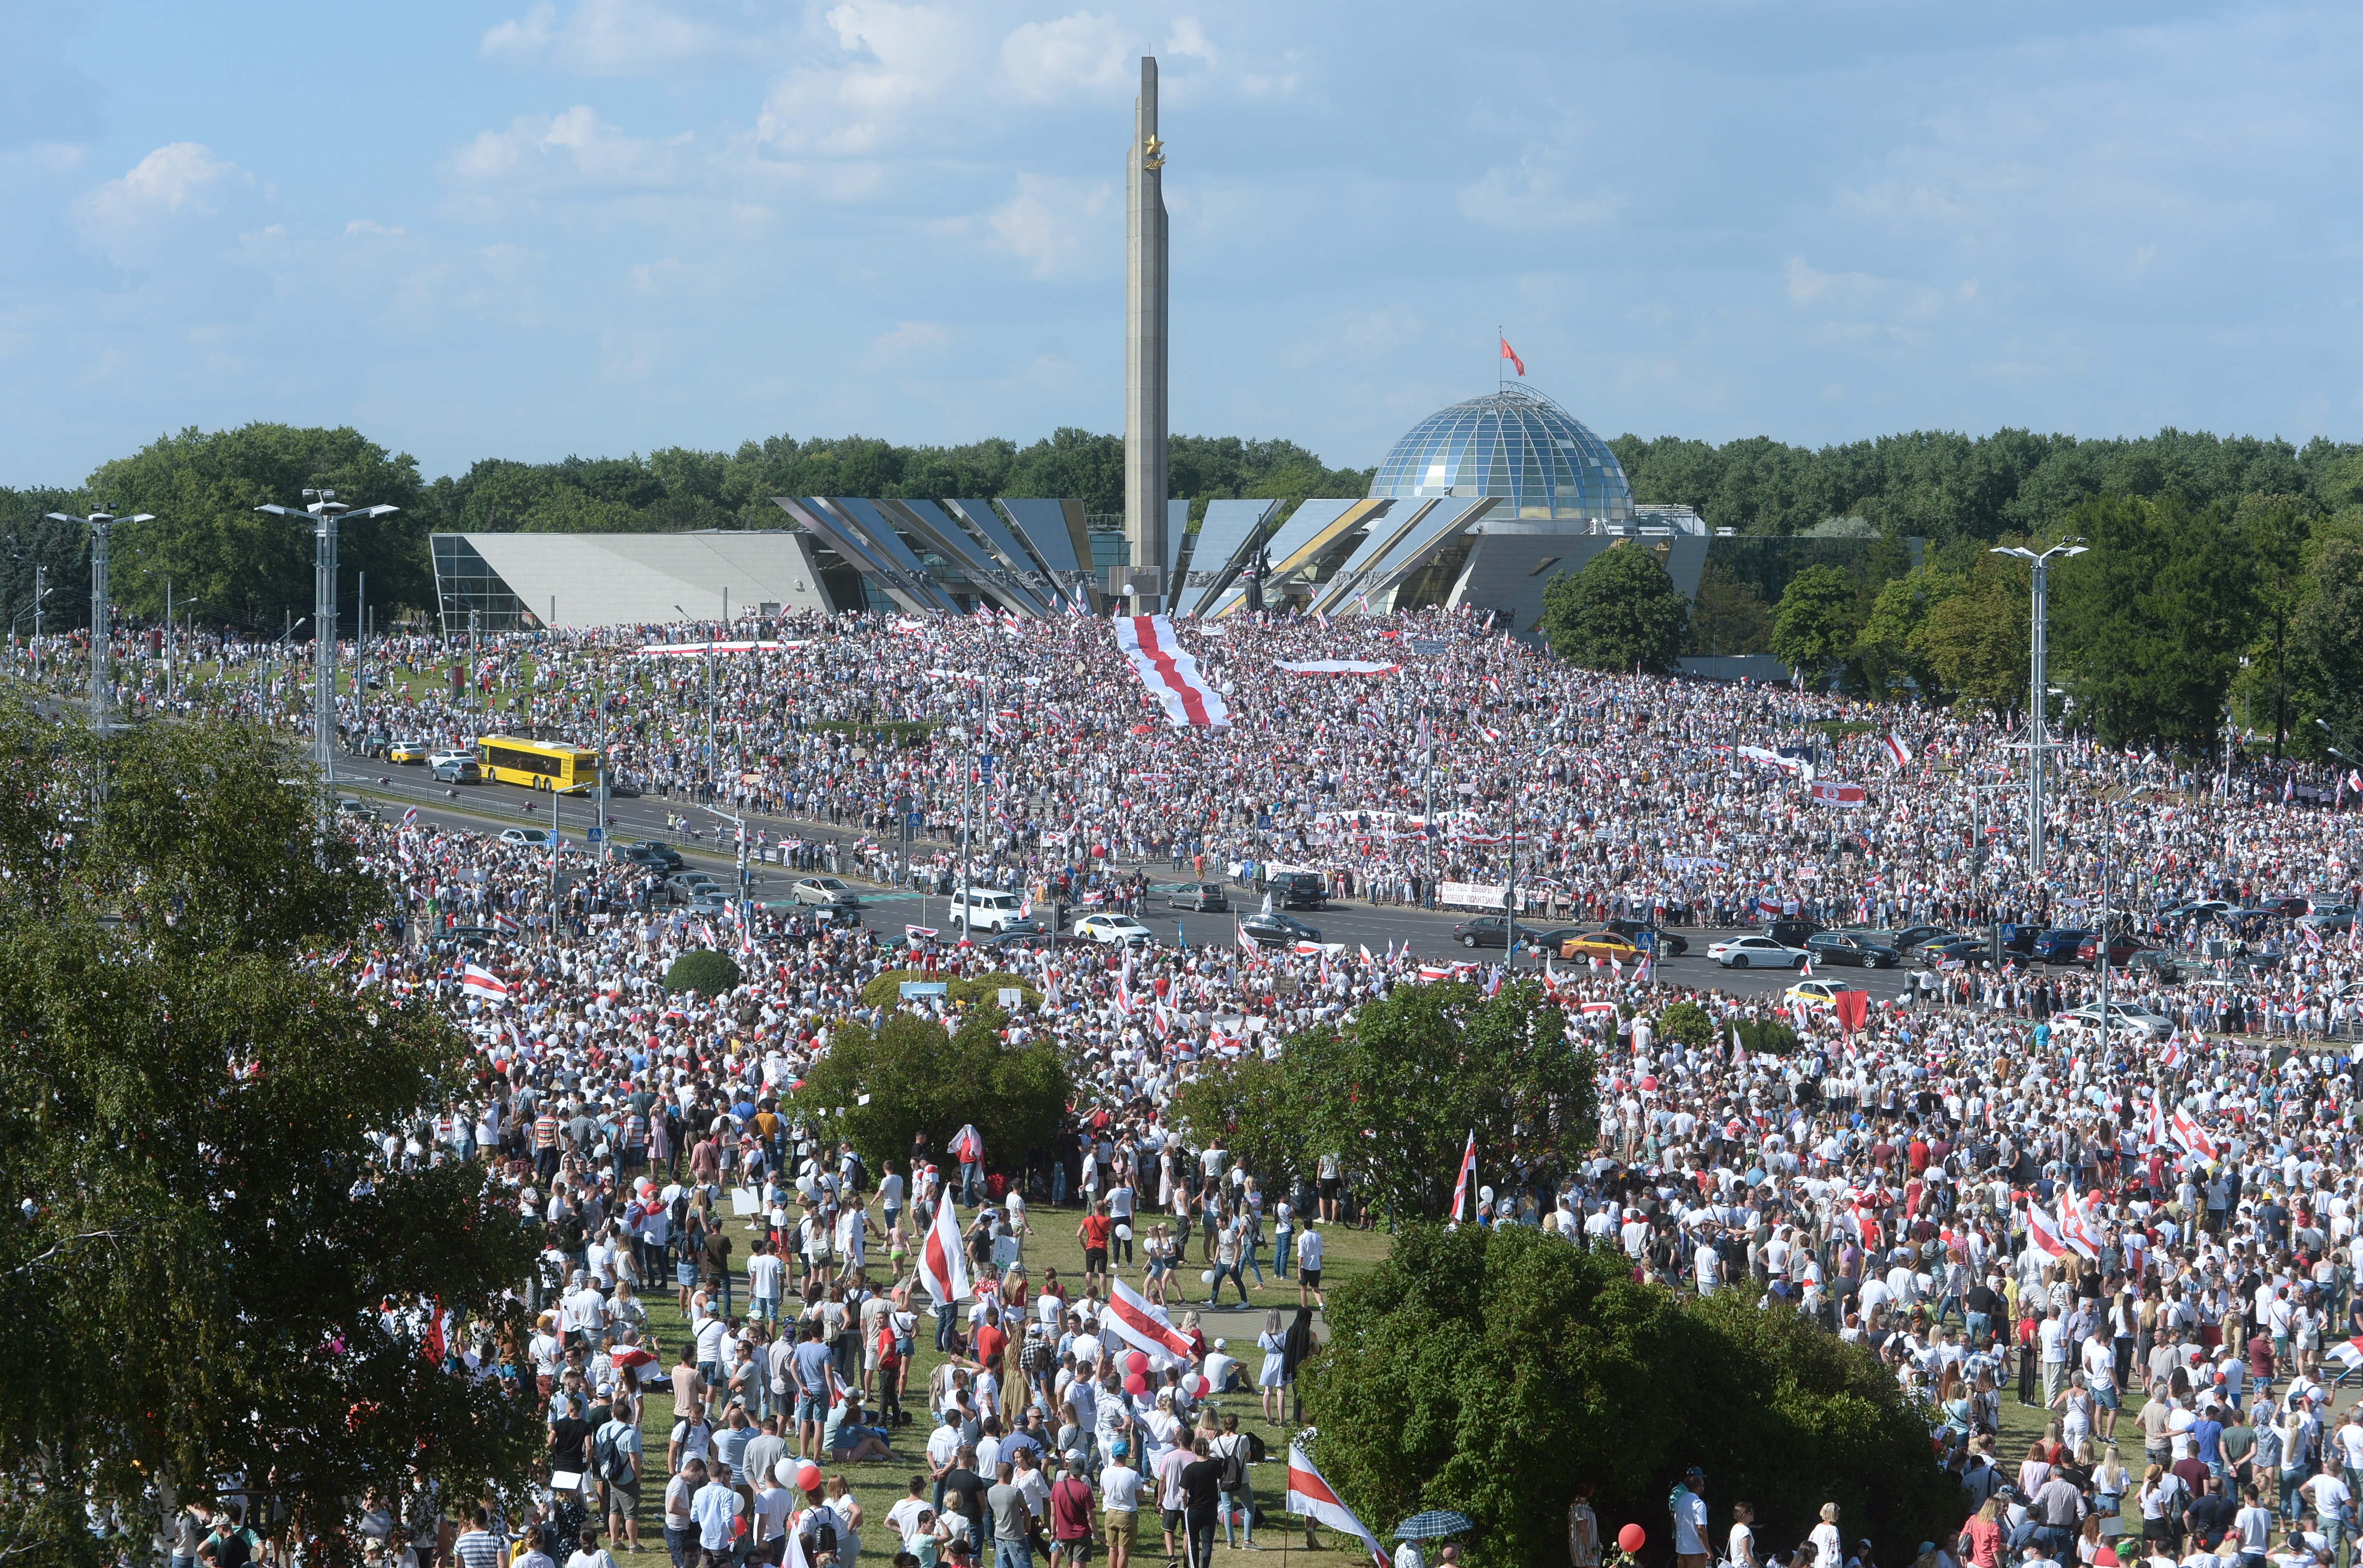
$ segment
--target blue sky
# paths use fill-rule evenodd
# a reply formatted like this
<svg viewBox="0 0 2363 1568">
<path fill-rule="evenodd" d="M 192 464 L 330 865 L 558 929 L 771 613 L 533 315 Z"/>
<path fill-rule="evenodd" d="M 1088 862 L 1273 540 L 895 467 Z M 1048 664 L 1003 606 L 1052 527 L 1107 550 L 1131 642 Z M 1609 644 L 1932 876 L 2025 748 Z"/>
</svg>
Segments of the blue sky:
<svg viewBox="0 0 2363 1568">
<path fill-rule="evenodd" d="M 1642 4 L 1487 6 L 1207 3 L 1173 8 L 882 0 L 498 0 L 360 6 L 0 2 L 0 54 L 16 67 L 0 115 L 0 483 L 68 482 L 166 430 L 268 419 L 355 425 L 440 474 L 488 455 L 538 459 L 852 432 L 922 443 L 1121 427 L 1122 167 L 1138 54 L 1160 56 L 1173 241 L 1173 417 L 1179 432 L 1292 436 L 1337 464 L 1370 465 L 1420 414 L 1491 384 L 1499 323 L 1541 387 L 1600 431 L 1829 442 L 1916 426 L 2144 434 L 2161 426 L 2363 439 L 2363 8 L 2175 5 Z"/>
</svg>

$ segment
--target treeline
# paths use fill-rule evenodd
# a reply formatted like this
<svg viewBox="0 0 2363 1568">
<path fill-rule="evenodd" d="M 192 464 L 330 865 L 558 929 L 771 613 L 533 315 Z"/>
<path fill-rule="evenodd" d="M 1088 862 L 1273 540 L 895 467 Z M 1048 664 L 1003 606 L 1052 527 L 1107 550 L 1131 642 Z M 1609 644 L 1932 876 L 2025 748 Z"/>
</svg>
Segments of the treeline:
<svg viewBox="0 0 2363 1568">
<path fill-rule="evenodd" d="M 1710 524 L 1754 534 L 1803 535 L 1859 518 L 1888 537 L 1924 536 L 1936 544 L 2054 532 L 2074 506 L 2090 496 L 2177 497 L 2191 508 L 2234 507 L 2252 494 L 2299 497 L 2327 512 L 2363 502 L 2363 446 L 2315 438 L 2301 448 L 2279 438 L 2224 437 L 2168 428 L 2150 437 L 2092 439 L 2007 429 L 1981 438 L 1925 430 L 1810 450 L 1758 437 L 1715 445 L 1676 437 L 1619 436 L 1613 443 L 1639 502 L 1690 504 Z"/>
</svg>

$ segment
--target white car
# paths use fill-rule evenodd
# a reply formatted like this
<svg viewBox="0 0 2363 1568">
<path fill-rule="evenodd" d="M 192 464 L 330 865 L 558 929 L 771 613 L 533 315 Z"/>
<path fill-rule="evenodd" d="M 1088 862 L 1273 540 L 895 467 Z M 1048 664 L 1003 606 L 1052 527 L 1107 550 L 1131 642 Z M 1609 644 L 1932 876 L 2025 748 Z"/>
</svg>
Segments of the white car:
<svg viewBox="0 0 2363 1568">
<path fill-rule="evenodd" d="M 857 908 L 861 902 L 857 891 L 834 876 L 810 876 L 799 879 L 791 887 L 791 895 L 798 904 L 840 908 Z"/>
<path fill-rule="evenodd" d="M 471 749 L 435 751 L 427 758 L 427 766 L 431 770 L 461 761 L 473 762 L 478 760 L 476 752 Z"/>
<path fill-rule="evenodd" d="M 1113 944 L 1139 945 L 1154 942 L 1153 932 L 1130 916 L 1107 913 L 1094 913 L 1082 917 L 1074 927 L 1075 934 L 1092 941 Z"/>
<path fill-rule="evenodd" d="M 990 889 L 963 889 L 953 895 L 949 922 L 955 929 L 988 933 L 1028 933 L 1040 930 L 1036 922 L 1023 911 L 1024 901 L 1017 893 Z"/>
<path fill-rule="evenodd" d="M 2109 1007 L 2112 1031 L 2126 1032 L 2144 1040 L 2162 1039 L 2173 1032 L 2176 1027 L 2172 1020 L 2141 1008 L 2113 1003 Z M 2099 1003 L 2092 1003 L 2058 1014 L 2058 1022 L 2080 1028 L 2096 1026 L 2101 1017 Z"/>
<path fill-rule="evenodd" d="M 1801 968 L 1810 956 L 1803 950 L 1785 945 L 1766 935 L 1751 933 L 1730 938 L 1709 946 L 1707 956 L 1725 968 Z"/>
</svg>

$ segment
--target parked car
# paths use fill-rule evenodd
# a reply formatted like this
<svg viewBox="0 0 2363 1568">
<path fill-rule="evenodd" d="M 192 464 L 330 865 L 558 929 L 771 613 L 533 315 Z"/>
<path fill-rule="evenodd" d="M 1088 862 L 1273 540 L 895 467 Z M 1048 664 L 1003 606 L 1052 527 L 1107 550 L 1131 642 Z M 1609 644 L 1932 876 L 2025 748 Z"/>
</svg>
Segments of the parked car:
<svg viewBox="0 0 2363 1568">
<path fill-rule="evenodd" d="M 1291 946 L 1299 942 L 1320 943 L 1323 939 L 1319 930 L 1285 913 L 1276 911 L 1249 913 L 1241 917 L 1237 923 L 1239 932 L 1259 946 L 1281 947 Z"/>
<path fill-rule="evenodd" d="M 1747 934 L 1717 942 L 1709 947 L 1706 956 L 1727 969 L 1758 967 L 1795 969 L 1803 966 L 1808 955 L 1804 950 L 1788 945 L 1769 935 Z"/>
<path fill-rule="evenodd" d="M 549 830 L 510 827 L 503 830 L 499 841 L 507 845 L 547 849 L 551 845 L 551 834 Z"/>
<path fill-rule="evenodd" d="M 857 891 L 835 876 L 817 875 L 802 878 L 792 885 L 790 894 L 794 902 L 804 905 L 850 908 L 860 906 L 861 900 Z"/>
<path fill-rule="evenodd" d="M 1802 949 L 1806 939 L 1813 934 L 1825 929 L 1819 922 L 1803 919 L 1784 918 L 1769 922 L 1764 934 L 1779 944 L 1792 948 Z"/>
<path fill-rule="evenodd" d="M 347 797 L 338 801 L 336 810 L 339 815 L 372 820 L 379 820 L 381 814 L 375 804 L 361 799 Z"/>
<path fill-rule="evenodd" d="M 2030 947 L 2030 956 L 2037 962 L 2062 965 L 2077 962 L 2079 951 L 2085 941 L 2094 933 L 2085 930 L 2069 928 L 2052 928 L 2040 932 Z"/>
<path fill-rule="evenodd" d="M 1570 960 L 1587 960 L 1594 957 L 1627 964 L 1637 964 L 1643 954 L 1632 942 L 1612 931 L 1604 930 L 1579 934 L 1562 942 L 1558 950 L 1560 958 Z"/>
<path fill-rule="evenodd" d="M 1201 911 L 1227 911 L 1231 908 L 1226 890 L 1221 885 L 1208 882 L 1182 885 L 1169 892 L 1168 906 L 1171 909 L 1185 909 Z"/>
<path fill-rule="evenodd" d="M 1039 930 L 1038 924 L 1024 910 L 1025 900 L 1015 892 L 1000 889 L 972 888 L 960 889 L 953 897 L 949 922 L 955 930 L 998 933 L 1017 931 Z"/>
<path fill-rule="evenodd" d="M 473 757 L 461 756 L 445 759 L 432 767 L 432 775 L 438 783 L 481 783 L 483 777 L 481 767 Z"/>
<path fill-rule="evenodd" d="M 2151 944 L 2129 933 L 2117 932 L 2109 937 L 2108 962 L 2113 968 L 2125 966 L 2136 954 L 2148 950 Z M 2097 969 L 2100 962 L 2101 940 L 2097 933 L 2087 937 L 2080 945 L 2077 952 L 2078 960 Z"/>
<path fill-rule="evenodd" d="M 1265 890 L 1270 894 L 1275 908 L 1282 910 L 1324 908 L 1327 900 L 1326 878 L 1313 871 L 1292 871 L 1270 875 L 1265 879 Z"/>
<path fill-rule="evenodd" d="M 718 888 L 713 878 L 702 871 L 691 870 L 680 870 L 669 875 L 664 885 L 668 900 L 674 903 L 693 902 L 697 890 L 702 888 Z"/>
<path fill-rule="evenodd" d="M 2141 1008 L 2112 1002 L 2109 1007 L 2112 1032 L 2123 1031 L 2144 1040 L 2163 1038 L 2173 1032 L 2175 1025 L 2171 1020 Z M 2055 1014 L 2054 1023 L 2078 1027 L 2097 1027 L 2102 1014 L 2098 1002 Z"/>
<path fill-rule="evenodd" d="M 394 764 L 408 765 L 425 763 L 427 759 L 430 748 L 427 742 L 416 739 L 398 739 L 392 742 L 385 754 L 385 759 Z"/>
<path fill-rule="evenodd" d="M 1100 944 L 1133 946 L 1145 945 L 1154 942 L 1153 932 L 1130 916 L 1105 912 L 1094 912 L 1084 917 L 1075 924 L 1075 933 Z"/>
<path fill-rule="evenodd" d="M 1970 966 L 1984 966 L 1991 962 L 1991 940 L 1972 937 L 1955 937 L 1948 940 L 1925 942 L 1915 946 L 1908 956 L 1910 962 L 1941 966 L 1957 961 Z"/>
<path fill-rule="evenodd" d="M 2163 911 L 2159 917 L 2161 922 L 2171 924 L 2189 920 L 2204 921 L 2227 915 L 2233 911 L 2234 906 L 2226 901 L 2219 900 L 2208 900 L 2179 905 Z"/>
<path fill-rule="evenodd" d="M 1839 994 L 1864 990 L 1862 987 L 1841 981 L 1809 979 L 1800 981 L 1789 988 L 1783 999 L 1792 1003 L 1801 1003 L 1813 1008 L 1831 1007 Z"/>
<path fill-rule="evenodd" d="M 1627 939 L 1636 946 L 1644 945 L 1641 940 L 1644 933 L 1654 932 L 1653 949 L 1659 956 L 1675 957 L 1686 955 L 1688 949 L 1686 937 L 1659 926 L 1653 928 L 1649 922 L 1626 919 L 1612 919 L 1603 922 L 1602 929 Z"/>
<path fill-rule="evenodd" d="M 1909 957 L 1914 948 L 1929 942 L 1954 940 L 1959 934 L 1945 927 L 1925 924 L 1907 927 L 1892 933 L 1881 933 L 1884 944 Z"/>
<path fill-rule="evenodd" d="M 685 863 L 676 849 L 660 840 L 644 840 L 627 846 L 628 850 L 643 851 L 654 857 L 654 863 L 671 870 L 681 869 Z"/>
<path fill-rule="evenodd" d="M 1458 923 L 1452 929 L 1453 938 L 1465 947 L 1505 947 L 1509 939 L 1509 923 L 1505 916 L 1481 915 Z M 1515 929 L 1520 942 L 1530 942 L 1542 935 L 1542 929 L 1521 922 Z"/>
<path fill-rule="evenodd" d="M 1901 962 L 1901 954 L 1892 946 L 1871 940 L 1871 933 L 1849 932 L 1821 932 L 1807 937 L 1804 946 L 1814 957 L 1836 964 L 1873 968 L 1892 967 Z"/>
</svg>

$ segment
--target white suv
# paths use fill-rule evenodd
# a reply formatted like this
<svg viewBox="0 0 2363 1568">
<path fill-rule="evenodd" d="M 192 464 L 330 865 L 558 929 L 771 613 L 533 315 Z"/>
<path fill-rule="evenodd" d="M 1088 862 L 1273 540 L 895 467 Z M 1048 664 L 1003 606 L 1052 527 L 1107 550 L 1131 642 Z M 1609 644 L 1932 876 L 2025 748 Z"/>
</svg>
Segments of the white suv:
<svg viewBox="0 0 2363 1568">
<path fill-rule="evenodd" d="M 949 921 L 954 929 L 990 933 L 1026 932 L 1039 930 L 1034 920 L 1021 912 L 1022 901 L 1017 893 L 983 889 L 964 889 L 953 895 Z"/>
</svg>

